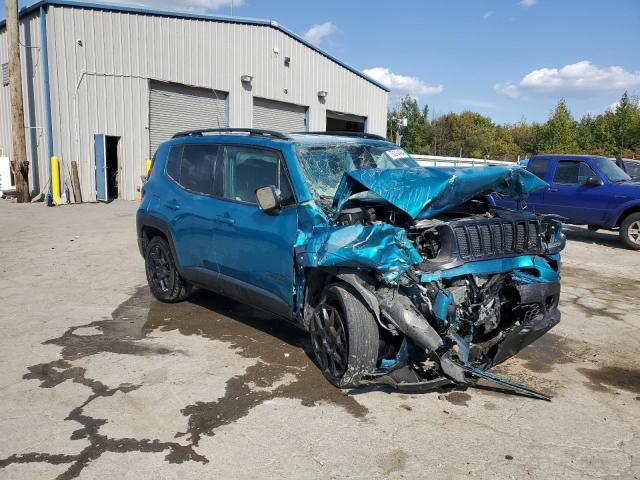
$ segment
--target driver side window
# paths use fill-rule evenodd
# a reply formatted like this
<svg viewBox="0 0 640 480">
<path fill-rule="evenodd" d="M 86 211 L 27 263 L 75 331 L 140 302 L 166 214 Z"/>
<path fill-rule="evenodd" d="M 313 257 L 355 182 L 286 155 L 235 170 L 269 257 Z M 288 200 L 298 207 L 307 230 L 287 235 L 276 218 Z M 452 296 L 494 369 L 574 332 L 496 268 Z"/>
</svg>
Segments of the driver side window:
<svg viewBox="0 0 640 480">
<path fill-rule="evenodd" d="M 283 206 L 292 205 L 294 201 L 292 190 L 279 154 L 275 151 L 244 146 L 226 146 L 224 153 L 224 198 L 250 204 L 257 205 L 255 191 L 263 186 L 273 185 L 280 190 Z"/>
<path fill-rule="evenodd" d="M 582 185 L 586 184 L 588 178 L 596 175 L 589 165 L 587 163 L 580 161 L 563 160 L 558 163 L 553 181 L 553 182 L 557 184 L 578 185 Z"/>
</svg>

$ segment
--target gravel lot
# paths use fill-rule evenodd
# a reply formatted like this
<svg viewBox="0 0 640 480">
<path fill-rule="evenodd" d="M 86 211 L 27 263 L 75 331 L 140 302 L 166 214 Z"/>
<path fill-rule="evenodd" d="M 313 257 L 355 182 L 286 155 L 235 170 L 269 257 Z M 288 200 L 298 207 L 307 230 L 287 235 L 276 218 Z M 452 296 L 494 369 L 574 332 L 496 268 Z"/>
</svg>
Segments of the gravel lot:
<svg viewBox="0 0 640 480">
<path fill-rule="evenodd" d="M 0 312 L 2 320 L 0 359 L 0 478 L 110 478 L 128 479 L 251 478 L 561 478 L 640 478 L 640 299 L 640 253 L 622 249 L 616 235 L 568 227 L 569 243 L 564 255 L 562 322 L 548 335 L 499 368 L 500 372 L 554 396 L 550 403 L 482 388 L 411 395 L 379 390 L 346 393 L 328 386 L 305 352 L 307 337 L 295 328 L 232 301 L 202 292 L 183 305 L 163 305 L 150 299 L 135 236 L 135 203 L 119 202 L 50 208 L 39 205 L 16 205 L 0 199 Z"/>
</svg>

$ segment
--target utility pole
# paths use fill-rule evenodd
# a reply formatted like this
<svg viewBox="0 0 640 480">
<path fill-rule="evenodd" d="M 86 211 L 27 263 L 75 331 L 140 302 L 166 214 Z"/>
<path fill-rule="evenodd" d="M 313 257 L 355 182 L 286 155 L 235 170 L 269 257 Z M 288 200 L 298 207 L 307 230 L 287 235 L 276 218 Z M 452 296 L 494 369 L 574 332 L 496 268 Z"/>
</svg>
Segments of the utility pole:
<svg viewBox="0 0 640 480">
<path fill-rule="evenodd" d="M 23 103 L 22 76 L 20 53 L 20 42 L 17 0 L 6 0 L 6 23 L 9 46 L 8 50 L 9 59 L 10 100 L 13 154 L 11 164 L 15 179 L 18 203 L 25 203 L 30 201 L 30 197 L 28 177 L 29 164 L 26 155 L 26 147 L 24 113 Z"/>
</svg>

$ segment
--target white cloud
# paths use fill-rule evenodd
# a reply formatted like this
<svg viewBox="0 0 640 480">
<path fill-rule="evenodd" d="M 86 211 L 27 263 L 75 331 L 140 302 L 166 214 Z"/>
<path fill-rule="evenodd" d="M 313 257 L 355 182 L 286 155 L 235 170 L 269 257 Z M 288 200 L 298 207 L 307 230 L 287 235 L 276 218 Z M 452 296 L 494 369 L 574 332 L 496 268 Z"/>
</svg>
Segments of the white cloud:
<svg viewBox="0 0 640 480">
<path fill-rule="evenodd" d="M 614 66 L 600 68 L 585 60 L 559 68 L 543 68 L 532 71 L 526 75 L 517 83 L 508 82 L 496 84 L 494 88 L 497 92 L 513 98 L 518 98 L 530 96 L 551 96 L 580 97 L 585 98 L 605 94 L 617 93 L 640 86 L 640 72 L 628 72 L 619 66 Z"/>
<path fill-rule="evenodd" d="M 229 7 L 233 4 L 234 8 L 244 5 L 244 0 L 136 0 L 132 1 L 128 0 L 105 0 L 109 3 L 113 3 L 142 6 L 150 8 L 185 11 L 199 12 L 216 11 L 224 7 Z"/>
<path fill-rule="evenodd" d="M 431 85 L 416 77 L 395 74 L 388 69 L 383 67 L 376 67 L 364 70 L 365 74 L 390 89 L 393 97 L 398 97 L 408 95 L 413 97 L 417 97 L 425 95 L 436 95 L 441 93 L 444 89 L 443 85 Z"/>
<path fill-rule="evenodd" d="M 304 35 L 305 40 L 306 40 L 317 45 L 321 43 L 323 39 L 334 33 L 337 29 L 335 25 L 332 21 L 328 21 L 321 24 L 313 25 Z"/>
<path fill-rule="evenodd" d="M 519 4 L 522 6 L 526 7 L 530 7 L 536 4 L 537 2 L 537 0 L 520 0 Z"/>
<path fill-rule="evenodd" d="M 486 11 L 483 16 L 484 19 L 488 19 L 489 18 L 495 14 L 495 11 L 491 10 L 487 11 Z"/>
<path fill-rule="evenodd" d="M 482 101 L 483 100 L 467 99 L 462 99 L 457 101 L 459 104 L 470 107 L 479 108 L 494 108 L 497 106 L 496 105 L 490 102 Z"/>
</svg>

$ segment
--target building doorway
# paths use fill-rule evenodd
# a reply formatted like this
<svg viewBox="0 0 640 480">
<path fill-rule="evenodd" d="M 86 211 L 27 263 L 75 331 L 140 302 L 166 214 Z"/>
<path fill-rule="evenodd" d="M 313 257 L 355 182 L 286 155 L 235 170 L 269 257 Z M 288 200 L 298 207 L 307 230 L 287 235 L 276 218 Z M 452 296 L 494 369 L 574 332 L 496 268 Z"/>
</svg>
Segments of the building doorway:
<svg viewBox="0 0 640 480">
<path fill-rule="evenodd" d="M 326 131 L 335 132 L 365 132 L 366 117 L 364 117 L 332 111 L 327 111 L 326 124 Z"/>
<path fill-rule="evenodd" d="M 120 137 L 110 136 L 106 136 L 106 157 L 107 179 L 107 192 L 109 201 L 119 198 L 119 181 L 121 176 L 120 173 L 120 165 L 118 153 L 118 148 Z"/>
<path fill-rule="evenodd" d="M 122 176 L 120 162 L 118 153 L 120 137 L 101 134 L 96 134 L 94 138 L 95 144 L 96 186 L 96 200 L 101 201 L 111 201 L 119 197 L 120 181 Z"/>
</svg>

